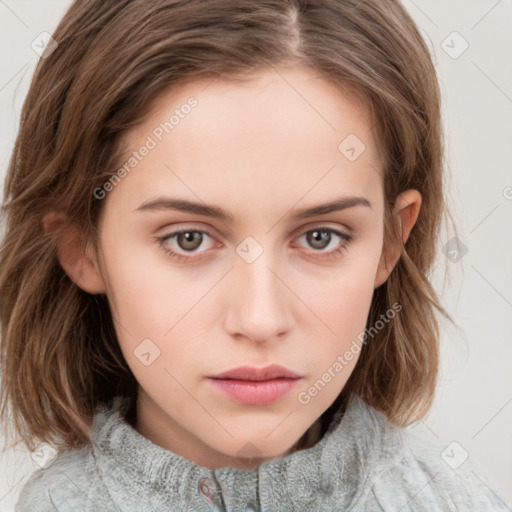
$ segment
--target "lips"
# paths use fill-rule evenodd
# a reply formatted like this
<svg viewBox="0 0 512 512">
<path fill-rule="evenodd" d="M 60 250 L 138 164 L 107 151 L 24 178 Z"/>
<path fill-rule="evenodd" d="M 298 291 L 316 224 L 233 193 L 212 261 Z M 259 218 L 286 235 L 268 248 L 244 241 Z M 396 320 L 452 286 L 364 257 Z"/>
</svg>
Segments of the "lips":
<svg viewBox="0 0 512 512">
<path fill-rule="evenodd" d="M 252 381 L 262 381 L 282 378 L 291 379 L 298 379 L 302 376 L 280 365 L 273 364 L 260 369 L 254 367 L 244 366 L 236 368 L 214 375 L 210 376 L 210 378 L 223 379 L 230 379 Z"/>
<path fill-rule="evenodd" d="M 253 367 L 240 367 L 208 377 L 208 380 L 216 390 L 225 396 L 236 402 L 248 405 L 265 405 L 278 401 L 290 392 L 302 377 L 296 373 L 284 367 L 277 365 L 271 365 L 260 369 Z"/>
</svg>

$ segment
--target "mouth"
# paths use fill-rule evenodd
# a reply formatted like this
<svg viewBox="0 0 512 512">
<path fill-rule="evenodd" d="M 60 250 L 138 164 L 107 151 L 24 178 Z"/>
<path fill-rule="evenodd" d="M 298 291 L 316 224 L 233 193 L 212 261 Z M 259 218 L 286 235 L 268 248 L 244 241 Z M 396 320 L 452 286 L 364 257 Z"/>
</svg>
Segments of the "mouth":
<svg viewBox="0 0 512 512">
<path fill-rule="evenodd" d="M 260 369 L 253 367 L 240 367 L 208 377 L 208 380 L 216 390 L 220 391 L 224 395 L 236 402 L 251 405 L 263 405 L 276 402 L 281 399 L 291 391 L 302 377 L 302 376 L 284 367 L 277 365 L 271 365 Z"/>
<path fill-rule="evenodd" d="M 298 379 L 302 376 L 285 367 L 276 364 L 272 364 L 263 368 L 259 368 L 247 366 L 238 367 L 215 375 L 209 376 L 209 378 L 220 379 L 228 379 L 248 381 L 263 381 L 275 379 Z"/>
</svg>

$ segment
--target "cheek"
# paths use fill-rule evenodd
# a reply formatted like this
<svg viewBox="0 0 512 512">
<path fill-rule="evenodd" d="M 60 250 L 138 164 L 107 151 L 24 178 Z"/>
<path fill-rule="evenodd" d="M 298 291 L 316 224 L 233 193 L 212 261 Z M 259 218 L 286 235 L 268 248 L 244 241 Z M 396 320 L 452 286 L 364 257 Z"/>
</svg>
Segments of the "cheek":
<svg viewBox="0 0 512 512">
<path fill-rule="evenodd" d="M 344 339 L 348 336 L 356 336 L 360 330 L 364 330 L 374 291 L 375 277 L 379 259 L 375 249 L 364 252 L 360 251 L 351 255 L 350 261 L 338 269 L 331 269 L 329 279 L 310 281 L 307 290 L 307 298 L 318 312 L 322 312 L 321 316 L 329 327 Z"/>
<path fill-rule="evenodd" d="M 317 377 L 333 365 L 337 358 L 352 348 L 353 353 L 348 355 L 347 361 L 343 363 L 346 367 L 343 371 L 343 375 L 351 373 L 359 354 L 365 328 L 373 294 L 373 287 L 348 279 L 340 280 L 341 285 L 335 293 L 325 294 L 320 297 L 316 303 L 315 309 L 327 328 L 322 330 L 325 334 L 316 337 L 317 349 L 311 361 L 315 368 L 315 372 Z M 340 382 L 339 377 L 335 381 Z"/>
<path fill-rule="evenodd" d="M 130 242 L 131 237 L 113 233 L 112 236 L 105 236 L 105 262 L 109 289 L 108 294 L 114 314 L 128 331 L 144 337 L 162 337 L 171 328 L 180 312 L 200 297 L 199 291 L 204 289 L 204 283 L 197 279 L 191 279 L 192 274 L 177 267 L 166 265 L 166 255 L 158 246 L 157 242 L 138 241 Z"/>
<path fill-rule="evenodd" d="M 327 294 L 319 295 L 315 304 L 317 313 L 329 330 L 323 329 L 324 335 L 315 335 L 315 346 L 314 350 L 309 349 L 309 377 L 297 392 L 296 397 L 298 404 L 308 410 L 312 417 L 318 417 L 330 406 L 342 390 L 353 371 L 360 355 L 367 318 L 373 294 L 373 287 L 368 278 L 352 275 L 339 278 L 336 283 L 332 283 Z"/>
<path fill-rule="evenodd" d="M 166 382 L 171 387 L 177 385 L 165 370 L 178 375 L 204 358 L 200 341 L 208 336 L 210 331 L 207 320 L 212 314 L 215 292 L 208 294 L 220 277 L 212 270 L 202 272 L 197 268 L 192 271 L 166 264 L 166 254 L 155 245 L 147 244 L 124 244 L 121 235 L 111 237 L 106 245 L 104 257 L 109 284 L 109 299 L 114 317 L 116 332 L 122 352 L 129 366 L 142 387 L 148 388 L 158 381 Z"/>
<path fill-rule="evenodd" d="M 311 389 L 312 396 L 316 392 L 318 397 L 314 406 L 323 407 L 318 402 L 327 403 L 337 395 L 354 369 L 359 357 L 374 290 L 374 280 L 380 254 L 375 245 L 351 254 L 350 262 L 347 258 L 347 264 L 337 272 L 333 272 L 330 281 L 324 280 L 319 288 L 320 281 L 310 282 L 307 296 L 312 308 L 322 320 L 324 325 L 318 332 L 314 357 L 310 358 L 312 370 L 310 384 L 320 379 L 318 390 Z"/>
</svg>

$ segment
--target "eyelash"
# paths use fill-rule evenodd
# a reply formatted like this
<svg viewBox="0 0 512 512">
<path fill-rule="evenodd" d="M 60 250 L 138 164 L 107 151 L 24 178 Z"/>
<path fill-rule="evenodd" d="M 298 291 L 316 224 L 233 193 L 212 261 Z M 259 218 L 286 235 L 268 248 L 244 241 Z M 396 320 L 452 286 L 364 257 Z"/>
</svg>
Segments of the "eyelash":
<svg viewBox="0 0 512 512">
<path fill-rule="evenodd" d="M 183 262 L 195 259 L 197 260 L 202 259 L 202 256 L 186 256 L 171 249 L 165 244 L 168 240 L 184 233 L 198 233 L 205 234 L 212 238 L 215 238 L 208 230 L 200 229 L 182 229 L 162 236 L 155 239 L 163 251 L 167 253 L 170 257 L 179 261 Z M 353 241 L 353 236 L 347 234 L 343 232 L 333 228 L 325 226 L 319 226 L 306 231 L 299 236 L 300 237 L 314 231 L 320 231 L 332 233 L 340 237 L 343 241 L 340 246 L 325 253 L 325 255 L 320 256 L 320 259 L 330 259 L 334 258 L 339 254 L 341 254 L 351 246 Z M 322 254 L 324 251 L 313 251 Z"/>
</svg>

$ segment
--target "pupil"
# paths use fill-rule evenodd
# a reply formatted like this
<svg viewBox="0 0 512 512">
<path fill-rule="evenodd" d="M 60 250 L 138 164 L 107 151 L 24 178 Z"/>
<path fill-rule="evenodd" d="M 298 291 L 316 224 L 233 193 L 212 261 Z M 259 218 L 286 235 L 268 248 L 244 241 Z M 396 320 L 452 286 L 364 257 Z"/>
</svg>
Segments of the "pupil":
<svg viewBox="0 0 512 512">
<path fill-rule="evenodd" d="M 197 232 L 185 232 L 180 234 L 180 245 L 184 249 L 195 249 L 200 246 L 201 238 L 201 234 Z M 181 241 L 185 240 L 182 245 Z M 198 242 L 199 239 L 199 244 Z"/>
<path fill-rule="evenodd" d="M 316 231 L 311 232 L 313 241 L 312 245 L 317 247 L 318 248 L 323 248 L 327 246 L 329 241 L 330 235 L 327 231 L 318 230 L 314 230 Z M 327 240 L 327 244 L 322 242 L 326 242 Z"/>
</svg>

